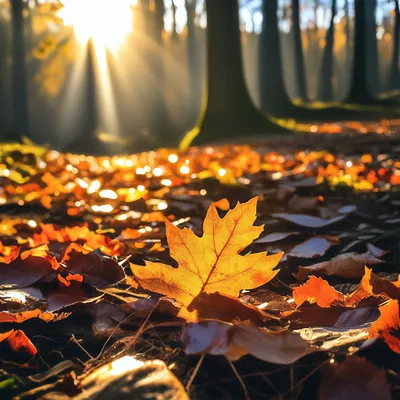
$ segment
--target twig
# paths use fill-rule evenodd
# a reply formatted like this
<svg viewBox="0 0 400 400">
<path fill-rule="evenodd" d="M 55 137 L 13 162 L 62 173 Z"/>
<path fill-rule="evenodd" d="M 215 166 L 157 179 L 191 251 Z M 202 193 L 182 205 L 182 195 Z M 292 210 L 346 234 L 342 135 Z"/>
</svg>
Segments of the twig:
<svg viewBox="0 0 400 400">
<path fill-rule="evenodd" d="M 294 396 L 295 381 L 294 368 L 292 364 L 289 369 L 290 375 L 290 380 L 291 394 L 292 399 Z"/>
<path fill-rule="evenodd" d="M 294 389 L 300 385 L 301 385 L 310 377 L 321 368 L 331 360 L 329 359 L 320 364 L 309 373 L 300 380 L 293 386 L 284 393 L 283 392 L 283 397 L 284 397 L 290 393 L 293 392 Z"/>
<path fill-rule="evenodd" d="M 284 367 L 275 370 L 269 371 L 263 371 L 245 374 L 241 376 L 242 378 L 243 379 L 255 377 L 259 377 L 258 376 L 262 378 L 266 376 L 273 375 L 287 369 Z M 235 379 L 236 378 L 222 378 L 224 379 L 220 379 L 217 381 L 209 381 L 205 383 L 195 385 L 196 389 L 199 389 L 210 386 L 214 386 L 223 383 L 228 383 Z"/>
<path fill-rule="evenodd" d="M 73 333 L 71 339 L 87 356 L 92 360 L 93 360 L 93 356 L 82 346 L 76 338 L 74 334 Z"/>
<path fill-rule="evenodd" d="M 261 378 L 267 382 L 276 393 L 279 397 L 279 400 L 283 399 L 282 398 L 282 395 L 273 382 L 265 375 L 260 375 Z"/>
<path fill-rule="evenodd" d="M 237 379 L 242 387 L 244 394 L 244 399 L 247 400 L 251 400 L 248 392 L 243 380 L 242 379 L 236 368 L 230 360 L 228 358 L 228 363 L 229 363 Z"/>
<path fill-rule="evenodd" d="M 189 392 L 192 384 L 197 374 L 204 359 L 205 355 L 206 354 L 203 354 L 198 361 L 193 371 L 187 384 L 186 385 L 186 391 Z"/>
</svg>

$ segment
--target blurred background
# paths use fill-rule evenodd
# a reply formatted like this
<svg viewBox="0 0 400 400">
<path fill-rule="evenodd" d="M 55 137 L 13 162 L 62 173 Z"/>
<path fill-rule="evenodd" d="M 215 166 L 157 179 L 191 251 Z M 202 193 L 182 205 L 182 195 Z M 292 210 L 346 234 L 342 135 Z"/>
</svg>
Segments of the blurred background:
<svg viewBox="0 0 400 400">
<path fill-rule="evenodd" d="M 39 144 L 48 144 L 56 149 L 80 148 L 89 150 L 94 145 L 89 138 L 94 135 L 106 148 L 136 151 L 165 146 L 176 146 L 184 135 L 195 126 L 207 106 L 205 99 L 210 89 L 207 80 L 207 9 L 205 0 L 0 0 L 0 141 L 17 140 L 24 136 Z M 278 97 L 287 96 L 294 105 L 306 105 L 309 109 L 346 103 L 355 79 L 363 74 L 361 84 L 370 97 L 370 102 L 390 100 L 390 106 L 396 108 L 397 92 L 400 87 L 399 62 L 399 2 L 395 0 L 361 0 L 357 13 L 363 36 L 358 53 L 355 48 L 357 0 L 239 0 L 237 10 L 244 81 L 252 103 L 266 117 L 292 118 L 280 105 Z M 355 64 L 362 69 L 354 76 L 354 56 L 361 58 Z M 284 82 L 282 87 L 273 87 L 280 78 Z M 226 20 L 219 19 L 220 29 L 224 29 Z M 278 39 L 273 43 L 275 32 Z"/>
</svg>

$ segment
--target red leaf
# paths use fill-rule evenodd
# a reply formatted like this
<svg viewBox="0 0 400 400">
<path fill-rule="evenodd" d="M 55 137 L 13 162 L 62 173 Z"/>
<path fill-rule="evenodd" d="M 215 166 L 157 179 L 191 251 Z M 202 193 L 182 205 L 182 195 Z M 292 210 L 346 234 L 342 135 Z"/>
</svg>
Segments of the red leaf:
<svg viewBox="0 0 400 400">
<path fill-rule="evenodd" d="M 22 330 L 13 330 L 0 334 L 0 343 L 5 343 L 14 353 L 18 353 L 18 360 L 24 363 L 36 356 L 37 350 L 36 348 L 30 340 L 25 334 Z"/>
</svg>

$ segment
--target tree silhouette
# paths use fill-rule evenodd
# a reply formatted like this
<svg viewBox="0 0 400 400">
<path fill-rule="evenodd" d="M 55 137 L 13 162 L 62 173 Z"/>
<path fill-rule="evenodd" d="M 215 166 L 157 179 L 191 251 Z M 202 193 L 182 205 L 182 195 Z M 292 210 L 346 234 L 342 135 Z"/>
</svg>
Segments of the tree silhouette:
<svg viewBox="0 0 400 400">
<path fill-rule="evenodd" d="M 352 76 L 350 90 L 345 103 L 349 104 L 386 106 L 384 105 L 398 105 L 394 99 L 385 99 L 383 100 L 374 98 L 368 86 L 368 80 L 367 71 L 368 63 L 366 54 L 367 50 L 371 43 L 376 42 L 375 25 L 375 18 L 374 16 L 376 1 L 373 1 L 374 4 L 364 0 L 355 0 L 355 26 L 354 53 L 352 71 Z M 373 25 L 374 29 L 367 29 L 372 27 Z M 373 54 L 374 58 L 378 56 Z"/>
<path fill-rule="evenodd" d="M 13 125 L 13 130 L 22 135 L 28 135 L 28 100 L 27 83 L 25 57 L 25 45 L 24 22 L 23 12 L 24 10 L 24 2 L 21 0 L 11 0 L 12 26 L 12 86 L 13 96 L 12 103 Z"/>
<path fill-rule="evenodd" d="M 307 86 L 305 70 L 305 66 L 303 49 L 301 33 L 300 20 L 300 0 L 292 0 L 292 14 L 294 45 L 294 60 L 296 68 L 296 92 L 298 97 L 305 101 L 307 100 Z"/>
<path fill-rule="evenodd" d="M 238 8 L 238 0 L 206 0 L 207 16 L 207 84 L 206 95 L 203 105 L 203 112 L 197 126 L 185 136 L 181 143 L 181 147 L 185 148 L 191 143 L 198 144 L 233 138 L 243 138 L 247 135 L 270 134 L 281 134 L 290 132 L 265 118 L 252 102 L 245 83 L 242 62 L 239 25 Z"/>
<path fill-rule="evenodd" d="M 334 20 L 337 12 L 337 7 L 336 0 L 332 0 L 331 11 L 331 16 L 330 25 L 327 31 L 326 36 L 326 40 L 324 49 L 322 57 L 322 63 L 318 87 L 318 98 L 322 101 L 330 101 L 334 98 L 333 83 L 333 74 L 334 52 L 334 46 L 335 24 Z"/>
<path fill-rule="evenodd" d="M 400 9 L 399 0 L 395 0 L 395 7 L 394 11 L 395 15 L 395 20 L 393 36 L 393 53 L 390 71 L 389 85 L 392 87 L 398 88 L 400 84 L 399 63 L 399 59 L 400 53 L 399 49 L 400 43 Z"/>
<path fill-rule="evenodd" d="M 268 113 L 276 117 L 281 118 L 295 119 L 298 121 L 320 121 L 361 119 L 372 120 L 377 119 L 382 117 L 382 113 L 369 110 L 351 109 L 346 109 L 340 106 L 340 103 L 334 106 L 328 105 L 325 108 L 319 109 L 298 105 L 294 105 L 291 101 L 287 93 L 284 82 L 280 40 L 279 40 L 278 17 L 277 13 L 278 7 L 278 0 L 272 0 L 268 1 L 263 1 L 262 9 L 263 17 L 263 29 L 260 36 L 260 76 L 261 108 L 264 113 Z"/>
</svg>

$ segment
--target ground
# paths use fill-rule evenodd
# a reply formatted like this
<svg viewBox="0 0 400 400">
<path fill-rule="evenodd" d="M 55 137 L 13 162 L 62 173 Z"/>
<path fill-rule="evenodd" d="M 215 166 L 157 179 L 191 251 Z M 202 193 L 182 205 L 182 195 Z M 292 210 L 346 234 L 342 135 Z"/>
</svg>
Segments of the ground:
<svg viewBox="0 0 400 400">
<path fill-rule="evenodd" d="M 64 154 L 29 144 L 5 144 L 0 146 L 0 341 L 1 359 L 0 390 L 7 399 L 22 393 L 28 398 L 55 398 L 54 392 L 78 395 L 95 369 L 126 355 L 142 360 L 162 359 L 194 399 L 215 398 L 331 398 L 335 395 L 387 398 L 399 396 L 398 298 L 400 197 L 400 142 L 387 123 L 379 128 L 368 126 L 365 132 L 357 126 L 318 128 L 317 132 L 273 141 L 263 140 L 247 145 L 227 145 L 189 149 L 184 154 L 172 148 L 122 157 L 98 157 Z M 244 203 L 256 197 L 257 201 L 257 225 L 265 224 L 262 234 L 240 253 L 268 251 L 271 255 L 283 251 L 278 274 L 269 282 L 256 289 L 243 291 L 233 305 L 224 309 L 220 298 L 214 303 L 197 305 L 198 320 L 211 318 L 236 329 L 246 320 L 242 308 L 250 309 L 259 330 L 282 334 L 285 330 L 306 337 L 312 351 L 286 366 L 267 362 L 257 350 L 233 362 L 222 355 L 186 355 L 189 345 L 182 342 L 181 331 L 186 324 L 181 303 L 144 288 L 132 272 L 131 264 L 144 265 L 146 261 L 159 261 L 176 268 L 183 268 L 170 256 L 165 231 L 165 217 L 178 228 L 188 228 L 201 237 L 206 213 L 213 202 L 221 218 L 239 202 Z M 386 304 L 394 310 L 385 326 L 375 324 Z M 122 396 L 114 383 L 115 392 L 108 396 Z"/>
</svg>

